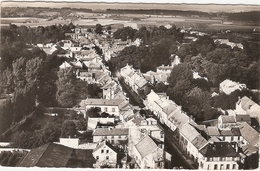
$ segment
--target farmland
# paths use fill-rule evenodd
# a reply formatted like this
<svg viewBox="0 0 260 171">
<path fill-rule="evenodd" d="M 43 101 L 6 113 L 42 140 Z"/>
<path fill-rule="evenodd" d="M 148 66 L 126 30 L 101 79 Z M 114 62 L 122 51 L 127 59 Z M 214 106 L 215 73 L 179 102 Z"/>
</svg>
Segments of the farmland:
<svg viewBox="0 0 260 171">
<path fill-rule="evenodd" d="M 260 28 L 259 26 L 251 26 L 244 23 L 232 22 L 226 23 L 219 19 L 210 19 L 207 17 L 190 17 L 159 15 L 154 15 L 132 14 L 127 15 L 125 14 L 121 15 L 115 14 L 111 14 L 109 15 L 105 14 L 85 13 L 75 12 L 69 16 L 62 18 L 58 18 L 49 20 L 42 18 L 1 18 L 1 26 L 7 26 L 11 23 L 19 26 L 23 25 L 32 27 L 53 25 L 58 24 L 68 24 L 72 21 L 76 25 L 90 27 L 92 27 L 99 23 L 103 25 L 117 25 L 117 27 L 130 26 L 136 29 L 140 28 L 142 26 L 158 26 L 162 25 L 175 24 L 178 28 L 185 29 L 190 29 L 207 32 L 217 32 L 229 30 L 231 31 L 246 32 L 252 32 L 254 29 L 258 32 Z M 81 17 L 71 19 L 71 17 L 80 15 Z"/>
</svg>

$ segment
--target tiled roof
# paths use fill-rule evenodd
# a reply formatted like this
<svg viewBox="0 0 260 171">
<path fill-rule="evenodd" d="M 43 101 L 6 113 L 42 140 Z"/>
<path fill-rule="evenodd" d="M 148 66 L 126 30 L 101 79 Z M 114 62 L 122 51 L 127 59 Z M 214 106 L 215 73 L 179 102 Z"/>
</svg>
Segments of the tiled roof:
<svg viewBox="0 0 260 171">
<path fill-rule="evenodd" d="M 62 145 L 51 143 L 49 143 L 31 150 L 25 157 L 19 165 L 21 167 L 32 167 L 36 166 L 41 167 L 66 167 L 69 160 L 73 151 L 73 149 Z"/>
<path fill-rule="evenodd" d="M 203 137 L 201 136 L 203 135 L 198 135 L 198 136 L 194 138 L 191 142 L 197 149 L 199 149 L 205 145 L 206 143 L 207 145 L 207 140 Z"/>
<path fill-rule="evenodd" d="M 149 154 L 154 152 L 157 148 L 157 144 L 154 141 L 150 136 L 147 135 L 141 139 L 135 146 L 137 150 L 141 156 L 143 158 Z"/>
<path fill-rule="evenodd" d="M 110 106 L 117 106 L 125 100 L 122 99 L 86 99 L 85 103 L 87 104 L 85 105 L 96 105 L 103 106 L 101 105 Z"/>
<path fill-rule="evenodd" d="M 207 135 L 212 136 L 219 136 L 220 134 L 218 128 L 214 126 L 210 126 L 206 128 Z"/>
<path fill-rule="evenodd" d="M 245 96 L 239 100 L 238 103 L 239 105 L 241 102 L 241 105 L 244 110 L 248 110 L 251 106 L 255 105 L 256 103 L 246 96 Z"/>
<path fill-rule="evenodd" d="M 249 115 L 236 115 L 236 121 L 239 122 L 251 122 L 251 119 Z"/>
<path fill-rule="evenodd" d="M 240 136 L 241 134 L 239 128 L 233 128 L 230 130 L 221 130 L 220 133 L 222 136 Z"/>
<path fill-rule="evenodd" d="M 196 129 L 188 123 L 186 123 L 186 125 L 185 123 L 180 131 L 182 135 L 183 135 L 191 142 L 198 136 L 200 135 Z"/>
<path fill-rule="evenodd" d="M 222 123 L 236 123 L 235 116 L 229 116 L 221 115 L 220 117 L 222 121 Z"/>
<path fill-rule="evenodd" d="M 181 112 L 177 112 L 173 114 L 169 119 L 170 120 L 174 123 L 173 124 L 177 125 L 175 126 L 178 127 L 180 129 L 182 128 L 184 124 L 188 122 L 190 118 L 185 114 Z"/>
<path fill-rule="evenodd" d="M 242 147 L 242 149 L 243 153 L 248 156 L 249 156 L 254 153 L 257 152 L 258 154 L 259 149 L 256 147 L 249 144 Z"/>
<path fill-rule="evenodd" d="M 113 136 L 128 135 L 129 133 L 129 129 L 127 128 L 110 128 L 112 129 L 108 128 L 99 128 L 95 129 L 92 135 L 95 136 Z"/>
<path fill-rule="evenodd" d="M 243 122 L 245 123 L 240 123 L 239 126 L 240 131 L 242 136 L 247 142 L 253 146 L 258 146 L 259 144 L 259 133 L 248 124 L 249 123 Z"/>
<path fill-rule="evenodd" d="M 163 112 L 167 114 L 168 115 L 169 115 L 177 110 L 177 105 L 176 104 L 173 104 L 163 107 Z"/>
<path fill-rule="evenodd" d="M 205 157 L 238 157 L 240 156 L 238 152 L 236 152 L 235 148 L 233 148 L 231 143 L 227 142 L 215 142 L 213 143 L 209 143 L 204 147 L 200 150 L 200 153 Z"/>
</svg>

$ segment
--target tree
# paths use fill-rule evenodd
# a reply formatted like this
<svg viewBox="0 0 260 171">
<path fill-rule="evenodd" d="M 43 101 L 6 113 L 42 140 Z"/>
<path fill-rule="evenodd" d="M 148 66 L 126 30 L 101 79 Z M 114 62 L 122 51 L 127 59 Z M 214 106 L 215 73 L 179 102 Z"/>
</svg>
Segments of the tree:
<svg viewBox="0 0 260 171">
<path fill-rule="evenodd" d="M 14 134 L 13 135 L 12 139 L 11 143 L 12 141 L 12 146 L 14 147 L 21 148 L 30 149 L 32 146 L 33 139 L 32 136 L 33 138 L 33 133 L 26 131 L 20 131 L 22 132 L 17 132 Z"/>
<path fill-rule="evenodd" d="M 61 137 L 75 137 L 77 135 L 77 131 L 75 123 L 72 121 L 69 120 L 65 121 L 62 125 L 61 133 Z"/>
<path fill-rule="evenodd" d="M 97 107 L 92 107 L 86 111 L 86 116 L 89 117 L 95 117 L 100 116 L 101 108 Z"/>
<path fill-rule="evenodd" d="M 75 99 L 76 95 L 75 86 L 76 77 L 74 73 L 72 68 L 68 68 L 70 69 L 60 69 L 57 74 L 58 75 L 58 79 L 56 82 L 57 89 L 56 96 L 57 101 L 61 107 L 71 107 L 75 105 Z"/>
<path fill-rule="evenodd" d="M 86 130 L 87 128 L 87 122 L 85 118 L 83 118 L 79 120 L 76 122 L 76 129 L 79 130 Z"/>
<path fill-rule="evenodd" d="M 98 34 L 102 34 L 102 31 L 103 29 L 101 24 L 96 24 L 95 32 Z"/>
</svg>

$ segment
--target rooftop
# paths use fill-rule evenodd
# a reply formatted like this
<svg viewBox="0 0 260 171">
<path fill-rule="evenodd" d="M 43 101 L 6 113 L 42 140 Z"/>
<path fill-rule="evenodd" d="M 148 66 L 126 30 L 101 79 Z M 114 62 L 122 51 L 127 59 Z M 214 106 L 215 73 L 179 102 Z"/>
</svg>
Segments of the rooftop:
<svg viewBox="0 0 260 171">
<path fill-rule="evenodd" d="M 206 128 L 207 135 L 212 136 L 219 136 L 220 134 L 218 128 L 214 126 L 210 126 Z"/>
<path fill-rule="evenodd" d="M 92 150 L 86 150 L 74 149 L 58 144 L 52 143 L 48 143 L 46 144 L 41 146 L 33 149 L 28 153 L 18 166 L 21 167 L 36 167 L 34 166 L 43 167 L 83 167 L 82 163 L 84 163 L 84 167 L 93 167 L 94 160 L 92 156 Z"/>
<path fill-rule="evenodd" d="M 99 144 L 93 151 L 93 153 L 100 149 L 101 147 L 106 146 L 113 150 L 114 152 L 118 153 L 118 150 L 112 145 L 107 141 L 105 140 Z"/>
<path fill-rule="evenodd" d="M 95 136 L 115 136 L 128 135 L 129 133 L 129 129 L 127 128 L 98 128 L 96 129 L 95 129 L 92 135 Z"/>
<path fill-rule="evenodd" d="M 73 149 L 65 146 L 52 143 L 49 143 L 31 150 L 25 157 L 19 165 L 21 167 L 32 167 L 36 166 L 43 167 L 65 167 L 72 153 Z M 61 156 L 63 157 L 58 157 Z"/>
<path fill-rule="evenodd" d="M 135 146 L 137 150 L 141 156 L 143 158 L 149 154 L 153 152 L 157 149 L 157 145 L 154 141 L 150 136 L 147 135 L 141 139 Z"/>
<path fill-rule="evenodd" d="M 254 146 L 258 146 L 259 144 L 259 133 L 247 123 L 245 122 L 241 123 L 239 123 L 239 128 L 242 136 L 250 145 Z"/>
<path fill-rule="evenodd" d="M 233 148 L 232 144 L 228 142 L 215 142 L 213 143 L 209 143 L 204 147 L 200 150 L 200 153 L 205 157 L 238 157 L 240 156 L 238 152 L 236 152 L 235 148 Z"/>
<path fill-rule="evenodd" d="M 239 128 L 233 128 L 230 130 L 221 130 L 220 133 L 222 136 L 241 136 L 241 134 Z"/>
<path fill-rule="evenodd" d="M 256 104 L 257 105 L 259 105 L 246 96 L 244 96 L 244 97 L 239 100 L 238 100 L 237 104 L 240 105 L 241 105 L 241 107 L 245 110 L 251 109 L 250 108 L 250 107 Z"/>
<path fill-rule="evenodd" d="M 222 123 L 236 123 L 235 116 L 228 116 L 222 115 L 220 116 L 219 116 L 222 121 Z"/>
<path fill-rule="evenodd" d="M 85 105 L 98 105 L 102 106 L 100 105 L 109 106 L 117 106 L 125 100 L 123 99 L 86 99 L 85 103 L 87 104 Z"/>
</svg>

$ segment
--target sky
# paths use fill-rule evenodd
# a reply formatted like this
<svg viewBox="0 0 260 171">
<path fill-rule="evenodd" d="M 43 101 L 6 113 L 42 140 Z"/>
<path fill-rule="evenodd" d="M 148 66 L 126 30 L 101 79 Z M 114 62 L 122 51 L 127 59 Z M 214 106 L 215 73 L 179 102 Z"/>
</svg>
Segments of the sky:
<svg viewBox="0 0 260 171">
<path fill-rule="evenodd" d="M 125 2 L 138 3 L 142 2 L 143 3 L 180 3 L 197 4 L 235 4 L 245 4 L 260 5 L 260 1 L 258 0 L 77 0 L 76 1 L 86 2 L 120 2 L 124 3 Z M 44 1 L 48 2 L 62 2 L 66 1 L 71 2 L 75 1 L 75 0 L 44 0 Z M 11 0 L 0 0 L 3 1 L 13 1 Z M 28 1 L 36 1 L 34 0 L 25 0 Z M 15 0 L 18 1 L 25 1 L 23 0 Z"/>
</svg>

